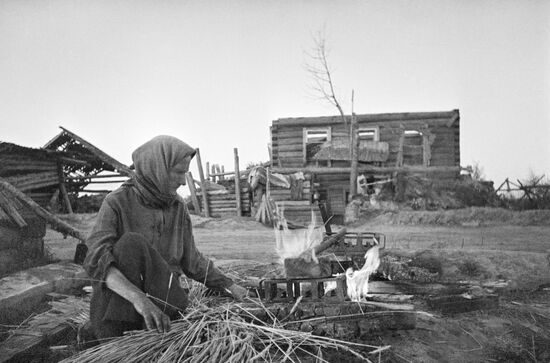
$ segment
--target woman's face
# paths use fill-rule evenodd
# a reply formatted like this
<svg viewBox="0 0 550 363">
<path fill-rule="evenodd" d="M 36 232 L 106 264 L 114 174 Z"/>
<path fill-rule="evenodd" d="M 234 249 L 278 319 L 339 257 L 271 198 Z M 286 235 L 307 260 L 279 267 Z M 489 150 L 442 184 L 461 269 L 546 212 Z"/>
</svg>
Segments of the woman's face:
<svg viewBox="0 0 550 363">
<path fill-rule="evenodd" d="M 182 185 L 186 185 L 186 174 L 189 168 L 190 160 L 189 156 L 181 162 L 177 164 L 169 170 L 169 176 L 168 174 L 169 182 L 169 191 L 173 194 L 175 194 L 178 188 Z"/>
</svg>

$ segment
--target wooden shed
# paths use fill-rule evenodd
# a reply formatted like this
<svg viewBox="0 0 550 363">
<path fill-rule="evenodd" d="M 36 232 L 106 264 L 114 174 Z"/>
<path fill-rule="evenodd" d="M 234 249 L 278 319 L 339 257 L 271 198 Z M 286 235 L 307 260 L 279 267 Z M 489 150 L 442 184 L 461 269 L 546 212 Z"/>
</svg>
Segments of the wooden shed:
<svg viewBox="0 0 550 363">
<path fill-rule="evenodd" d="M 25 193 L 42 206 L 46 206 L 60 183 L 60 175 L 63 165 L 74 167 L 85 164 L 87 162 L 73 158 L 70 154 L 63 152 L 50 151 L 45 149 L 25 147 L 5 142 L 0 142 L 0 176 L 21 191 Z"/>
<path fill-rule="evenodd" d="M 67 212 L 73 212 L 68 195 L 76 195 L 80 192 L 89 192 L 85 189 L 89 184 L 122 181 L 120 177 L 126 178 L 134 172 L 127 166 L 121 163 L 79 136 L 62 127 L 62 132 L 55 137 L 42 148 L 31 148 L 0 141 L 0 176 L 18 189 L 29 196 L 41 206 L 47 207 L 61 199 Z M 112 180 L 118 176 L 118 180 Z M 99 192 L 107 192 L 106 189 Z"/>
<path fill-rule="evenodd" d="M 358 173 L 368 175 L 371 180 L 379 180 L 395 177 L 395 173 L 403 172 L 412 173 L 421 173 L 429 177 L 446 178 L 453 179 L 458 177 L 460 172 L 460 118 L 458 110 L 439 112 L 395 113 L 355 115 L 357 123 L 358 153 Z M 331 211 L 336 216 L 343 216 L 349 197 L 349 190 L 351 165 L 350 150 L 350 116 L 345 123 L 340 116 L 286 118 L 273 121 L 270 129 L 271 135 L 271 164 L 273 172 L 289 173 L 300 171 L 311 174 L 312 192 L 316 191 L 326 200 Z"/>
</svg>

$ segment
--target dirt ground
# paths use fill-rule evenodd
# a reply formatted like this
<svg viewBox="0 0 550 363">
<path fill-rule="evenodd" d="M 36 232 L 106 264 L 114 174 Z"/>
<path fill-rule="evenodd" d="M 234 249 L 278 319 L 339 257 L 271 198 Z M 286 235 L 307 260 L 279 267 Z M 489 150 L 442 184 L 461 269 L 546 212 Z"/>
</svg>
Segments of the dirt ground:
<svg viewBox="0 0 550 363">
<path fill-rule="evenodd" d="M 383 256 L 415 262 L 420 266 L 427 261 L 433 265 L 434 260 L 439 268 L 436 281 L 446 283 L 469 282 L 480 286 L 497 281 L 504 282 L 504 287 L 491 291 L 501 296 L 498 309 L 445 316 L 428 309 L 423 297 L 415 297 L 413 303 L 418 311 L 429 311 L 431 315 L 418 314 L 417 329 L 406 331 L 395 331 L 372 337 L 370 342 L 382 345 L 392 345 L 391 351 L 384 356 L 386 361 L 403 362 L 550 362 L 550 291 L 537 287 L 550 281 L 549 255 L 550 247 L 550 222 L 536 213 L 502 218 L 502 211 L 482 210 L 470 213 L 460 212 L 464 216 L 455 218 L 432 218 L 404 216 L 394 213 L 362 221 L 347 227 L 349 231 L 374 231 L 386 234 L 386 243 Z M 227 271 L 232 271 L 241 276 L 248 275 L 260 277 L 280 267 L 275 249 L 274 231 L 248 218 L 208 219 L 193 216 L 195 241 L 199 249 Z M 55 231 L 47 231 L 45 245 L 55 258 L 72 259 L 76 241 L 69 237 L 65 239 Z M 87 232 L 93 224 L 94 214 L 67 216 L 67 221 Z M 478 220 L 470 218 L 473 213 L 481 216 Z"/>
</svg>

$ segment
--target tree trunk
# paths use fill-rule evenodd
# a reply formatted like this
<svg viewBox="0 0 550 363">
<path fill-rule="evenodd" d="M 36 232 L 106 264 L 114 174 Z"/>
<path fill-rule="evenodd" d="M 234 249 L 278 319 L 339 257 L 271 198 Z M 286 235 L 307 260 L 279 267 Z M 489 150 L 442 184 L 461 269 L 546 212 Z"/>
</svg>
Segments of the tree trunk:
<svg viewBox="0 0 550 363">
<path fill-rule="evenodd" d="M 353 112 L 351 119 L 350 128 L 350 148 L 351 156 L 350 187 L 349 198 L 348 203 L 357 193 L 357 188 L 358 166 L 358 147 L 357 122 L 356 116 Z"/>
</svg>

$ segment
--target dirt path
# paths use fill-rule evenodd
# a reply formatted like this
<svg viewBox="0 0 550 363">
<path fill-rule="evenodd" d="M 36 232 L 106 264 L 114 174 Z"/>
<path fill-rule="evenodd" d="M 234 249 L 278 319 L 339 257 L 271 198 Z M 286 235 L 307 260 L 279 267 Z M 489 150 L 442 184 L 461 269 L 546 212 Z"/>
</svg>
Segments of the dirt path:
<svg viewBox="0 0 550 363">
<path fill-rule="evenodd" d="M 422 225 L 363 225 L 352 228 L 347 227 L 349 231 L 377 231 L 386 235 L 386 254 L 413 257 L 426 251 L 442 261 L 447 278 L 460 269 L 461 264 L 467 263 L 480 266 L 480 274 L 470 277 L 475 280 L 502 278 L 517 281 L 506 291 L 502 292 L 500 308 L 492 311 L 480 311 L 448 316 L 420 317 L 415 330 L 390 332 L 372 337 L 372 343 L 392 346 L 391 362 L 509 362 L 550 361 L 550 291 L 532 292 L 539 282 L 550 281 L 548 254 L 550 247 L 550 226 L 444 226 Z M 248 274 L 276 267 L 275 237 L 272 229 L 246 219 L 231 219 L 212 221 L 198 220 L 194 232 L 196 243 L 200 251 L 215 260 L 221 266 L 237 266 L 240 273 Z M 49 230 L 44 243 L 56 258 L 72 259 L 76 242 L 73 238 L 64 239 L 57 233 Z M 424 309 L 422 298 L 415 300 L 416 309 Z M 91 226 L 88 219 L 84 226 Z M 457 274 L 456 279 L 465 277 Z"/>
</svg>

